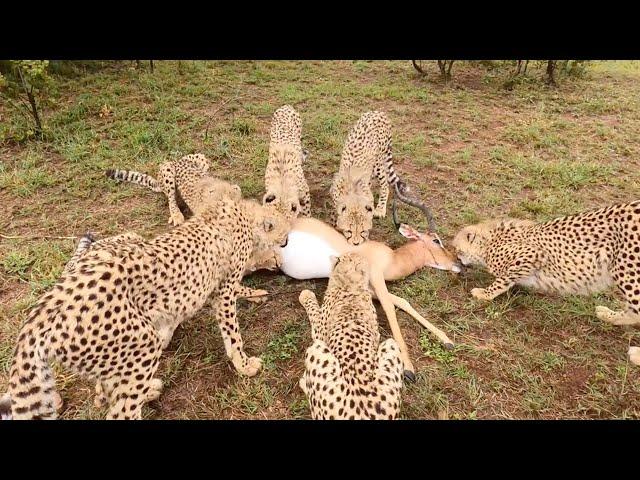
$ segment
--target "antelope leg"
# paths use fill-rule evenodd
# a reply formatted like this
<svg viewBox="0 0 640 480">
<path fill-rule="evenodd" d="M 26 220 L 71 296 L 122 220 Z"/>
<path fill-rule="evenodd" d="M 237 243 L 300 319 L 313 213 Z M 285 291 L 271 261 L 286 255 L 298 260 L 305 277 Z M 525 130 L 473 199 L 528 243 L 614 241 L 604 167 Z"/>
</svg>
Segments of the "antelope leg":
<svg viewBox="0 0 640 480">
<path fill-rule="evenodd" d="M 415 381 L 415 369 L 408 355 L 408 350 L 397 321 L 394 304 L 386 287 L 386 283 L 382 274 L 372 269 L 370 278 L 370 282 L 375 294 L 381 305 L 386 315 L 394 338 L 400 349 L 400 353 L 404 364 L 405 372 L 405 376 Z"/>
<path fill-rule="evenodd" d="M 389 295 L 394 305 L 409 314 L 423 326 L 431 332 L 444 344 L 447 349 L 451 349 L 454 345 L 453 343 L 444 332 L 436 327 L 423 317 L 403 298 L 389 293 Z"/>
</svg>

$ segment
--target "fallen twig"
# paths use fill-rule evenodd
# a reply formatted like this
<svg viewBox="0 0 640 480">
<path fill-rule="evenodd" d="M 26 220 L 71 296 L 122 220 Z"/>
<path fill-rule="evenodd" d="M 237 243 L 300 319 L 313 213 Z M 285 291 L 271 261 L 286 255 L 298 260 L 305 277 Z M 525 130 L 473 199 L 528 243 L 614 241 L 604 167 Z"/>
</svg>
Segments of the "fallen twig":
<svg viewBox="0 0 640 480">
<path fill-rule="evenodd" d="M 0 234 L 0 238 L 7 239 L 35 239 L 33 240 L 42 239 L 67 239 L 74 240 L 80 237 L 78 236 L 54 236 L 38 235 L 16 236 L 9 236 Z"/>
<path fill-rule="evenodd" d="M 238 94 L 236 96 L 229 99 L 224 102 L 215 110 L 211 113 L 209 120 L 206 127 L 204 139 L 207 140 L 208 138 L 208 132 L 211 121 L 213 120 L 220 110 L 229 103 L 238 99 L 241 98 Z"/>
</svg>

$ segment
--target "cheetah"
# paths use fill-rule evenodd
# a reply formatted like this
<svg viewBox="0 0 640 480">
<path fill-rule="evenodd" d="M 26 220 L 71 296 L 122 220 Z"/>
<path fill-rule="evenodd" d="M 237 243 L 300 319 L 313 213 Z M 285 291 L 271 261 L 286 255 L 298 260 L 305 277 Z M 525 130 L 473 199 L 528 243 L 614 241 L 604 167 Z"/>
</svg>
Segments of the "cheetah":
<svg viewBox="0 0 640 480">
<path fill-rule="evenodd" d="M 55 384 L 49 364 L 52 360 L 97 382 L 96 391 L 109 406 L 108 419 L 141 419 L 143 404 L 160 396 L 162 382 L 154 377 L 162 350 L 179 324 L 193 316 L 212 296 L 215 315 L 222 335 L 226 353 L 239 374 L 254 376 L 261 367 L 261 359 L 245 354 L 236 318 L 236 300 L 238 296 L 256 296 L 253 290 L 239 284 L 253 249 L 266 250 L 286 244 L 290 224 L 285 218 L 253 201 L 224 198 L 210 204 L 191 219 L 167 233 L 146 241 L 135 235 L 114 237 L 93 245 L 81 252 L 55 285 L 39 299 L 23 325 L 19 334 L 10 370 L 8 395 L 11 403 L 11 416 L 16 419 L 39 418 L 56 418 Z"/>
<path fill-rule="evenodd" d="M 330 191 L 333 206 L 331 214 L 331 223 L 343 234 L 350 244 L 359 245 L 367 240 L 372 226 L 373 218 L 382 218 L 386 216 L 389 186 L 393 186 L 400 199 L 406 201 L 402 191 L 408 193 L 409 189 L 400 179 L 394 170 L 391 146 L 391 125 L 386 113 L 379 111 L 371 111 L 363 114 L 349 132 L 344 146 L 338 171 L 334 176 Z M 374 210 L 374 199 L 371 187 L 371 179 L 374 174 L 377 178 L 380 186 L 378 202 Z"/>
<path fill-rule="evenodd" d="M 308 152 L 302 149 L 301 136 L 301 119 L 297 111 L 288 104 L 279 108 L 274 112 L 271 126 L 268 163 L 265 172 L 265 193 L 263 197 L 263 203 L 277 209 L 284 215 L 294 218 L 300 215 L 307 217 L 311 216 L 311 207 L 309 187 L 304 175 L 302 164 L 306 161 Z"/>
<path fill-rule="evenodd" d="M 452 243 L 459 259 L 465 265 L 478 264 L 487 268 L 496 278 L 488 288 L 474 288 L 470 293 L 478 300 L 491 300 L 516 285 L 521 285 L 545 292 L 553 291 L 562 294 L 587 294 L 602 291 L 615 284 L 626 299 L 625 310 L 614 311 L 604 306 L 597 306 L 595 312 L 599 319 L 617 325 L 630 325 L 640 323 L 640 200 L 629 203 L 617 204 L 539 223 L 523 220 L 493 220 L 464 228 L 456 235 Z"/>
<path fill-rule="evenodd" d="M 390 338 L 380 344 L 377 317 L 369 287 L 369 269 L 366 259 L 357 253 L 351 252 L 338 257 L 332 257 L 332 269 L 322 306 L 318 304 L 315 294 L 307 289 L 302 291 L 298 299 L 305 309 L 311 324 L 313 344 L 307 349 L 305 359 L 305 371 L 298 384 L 308 397 L 313 419 L 396 419 L 400 410 L 403 367 L 399 348 L 394 339 Z"/>
<path fill-rule="evenodd" d="M 114 169 L 110 169 L 105 172 L 107 177 L 117 180 L 130 182 L 149 188 L 155 192 L 163 192 L 167 197 L 170 211 L 169 224 L 178 225 L 184 222 L 184 216 L 177 204 L 178 200 L 182 200 L 193 214 L 197 214 L 199 210 L 203 208 L 208 201 L 214 201 L 225 196 L 236 200 L 241 198 L 242 194 L 239 186 L 213 177 L 209 174 L 209 160 L 202 154 L 189 154 L 177 160 L 167 161 L 160 165 L 157 179 L 145 174 L 133 171 Z"/>
</svg>

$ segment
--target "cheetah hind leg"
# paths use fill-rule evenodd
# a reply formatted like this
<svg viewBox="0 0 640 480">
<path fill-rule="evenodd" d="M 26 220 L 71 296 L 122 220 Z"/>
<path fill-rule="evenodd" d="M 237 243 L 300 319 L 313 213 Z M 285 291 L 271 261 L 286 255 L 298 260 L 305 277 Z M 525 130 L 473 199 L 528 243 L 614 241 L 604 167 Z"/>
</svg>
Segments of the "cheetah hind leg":
<svg viewBox="0 0 640 480">
<path fill-rule="evenodd" d="M 390 338 L 380 344 L 377 355 L 377 362 L 378 366 L 377 373 L 379 398 L 374 400 L 377 404 L 376 408 L 377 418 L 381 418 L 396 419 L 400 410 L 400 394 L 403 384 L 403 364 L 399 347 L 393 338 Z"/>
</svg>

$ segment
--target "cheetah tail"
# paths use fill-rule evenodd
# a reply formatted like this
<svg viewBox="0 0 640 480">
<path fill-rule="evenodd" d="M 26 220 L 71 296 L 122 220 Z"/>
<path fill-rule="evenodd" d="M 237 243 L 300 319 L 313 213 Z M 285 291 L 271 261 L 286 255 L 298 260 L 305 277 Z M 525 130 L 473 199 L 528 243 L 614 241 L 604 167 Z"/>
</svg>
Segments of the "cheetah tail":
<svg viewBox="0 0 640 480">
<path fill-rule="evenodd" d="M 129 182 L 149 188 L 155 192 L 162 192 L 161 188 L 156 179 L 149 175 L 133 171 L 114 169 L 108 169 L 105 173 L 107 177 L 116 180 Z"/>
<path fill-rule="evenodd" d="M 10 370 L 9 381 L 9 397 L 11 404 L 12 419 L 56 419 L 55 396 L 55 382 L 51 368 L 46 357 L 47 348 L 41 345 L 43 335 L 35 332 L 33 326 L 38 319 L 33 317 L 44 315 L 44 311 L 36 310 L 31 318 L 27 320 L 20 334 Z"/>
</svg>

